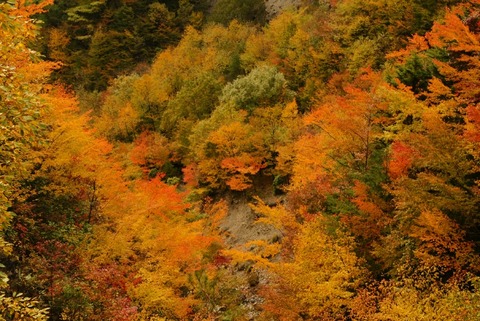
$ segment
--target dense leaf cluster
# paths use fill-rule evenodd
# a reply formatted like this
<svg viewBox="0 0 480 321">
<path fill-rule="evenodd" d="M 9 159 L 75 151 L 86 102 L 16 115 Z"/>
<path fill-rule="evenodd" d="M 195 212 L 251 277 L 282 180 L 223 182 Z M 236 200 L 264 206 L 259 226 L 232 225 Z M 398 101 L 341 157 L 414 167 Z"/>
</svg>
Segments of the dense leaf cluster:
<svg viewBox="0 0 480 321">
<path fill-rule="evenodd" d="M 8 320 L 76 320 L 414 320 L 478 320 L 480 308 L 479 283 L 480 112 L 479 107 L 480 4 L 478 0 L 462 1 L 370 0 L 308 1 L 265 22 L 265 4 L 260 1 L 76 1 L 47 2 L 16 1 L 0 5 L 0 93 L 1 259 L 0 314 Z M 243 238 L 249 242 L 236 242 L 225 221 L 247 201 L 262 230 L 276 233 Z M 42 41 L 36 41 L 34 16 L 45 20 Z M 43 61 L 28 46 L 40 48 L 51 63 Z M 57 80 L 77 88 L 78 99 Z"/>
</svg>

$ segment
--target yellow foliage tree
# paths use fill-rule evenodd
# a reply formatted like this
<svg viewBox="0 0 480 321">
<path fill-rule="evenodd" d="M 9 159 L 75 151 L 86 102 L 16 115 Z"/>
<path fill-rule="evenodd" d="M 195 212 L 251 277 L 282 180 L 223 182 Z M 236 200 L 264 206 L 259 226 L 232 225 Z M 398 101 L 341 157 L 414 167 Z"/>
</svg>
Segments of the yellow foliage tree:
<svg viewBox="0 0 480 321">
<path fill-rule="evenodd" d="M 5 230 L 9 225 L 12 215 L 10 208 L 15 201 L 21 202 L 26 193 L 20 189 L 20 182 L 28 177 L 34 167 L 39 161 L 40 151 L 46 146 L 45 128 L 41 122 L 47 108 L 43 102 L 38 98 L 38 94 L 45 90 L 45 80 L 56 64 L 39 61 L 39 53 L 28 48 L 36 36 L 37 26 L 31 15 L 43 12 L 45 6 L 54 3 L 50 0 L 36 3 L 29 3 L 25 1 L 12 1 L 0 3 L 0 72 L 0 156 L 1 160 L 0 171 L 0 252 L 3 257 L 9 257 L 12 253 L 12 247 L 4 239 Z M 9 279 L 4 272 L 0 270 L 0 315 L 2 319 L 35 320 L 47 320 L 48 309 L 40 309 L 36 300 L 25 297 L 21 294 L 7 295 L 11 291 L 8 284 Z"/>
<path fill-rule="evenodd" d="M 206 181 L 213 187 L 221 187 L 224 183 L 233 190 L 243 190 L 251 186 L 251 182 L 250 177 L 260 171 L 264 166 L 261 151 L 255 150 L 255 144 L 252 140 L 254 139 L 253 130 L 249 125 L 238 122 L 234 122 L 228 125 L 224 125 L 209 135 L 207 146 L 210 150 L 205 151 L 213 155 L 205 155 L 206 159 L 200 160 L 198 167 L 200 171 L 204 176 Z"/>
</svg>

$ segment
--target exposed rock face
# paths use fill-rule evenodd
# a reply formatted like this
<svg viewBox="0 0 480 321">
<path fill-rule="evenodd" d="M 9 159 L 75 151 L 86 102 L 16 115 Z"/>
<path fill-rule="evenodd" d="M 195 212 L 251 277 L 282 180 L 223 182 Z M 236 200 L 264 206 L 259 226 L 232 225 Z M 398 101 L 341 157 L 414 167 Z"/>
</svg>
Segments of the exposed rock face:
<svg viewBox="0 0 480 321">
<path fill-rule="evenodd" d="M 273 205 L 282 201 L 282 197 L 274 195 L 273 182 L 273 178 L 269 177 L 259 176 L 254 179 L 254 189 L 248 192 L 249 196 L 245 193 L 233 192 L 227 195 L 226 199 L 229 205 L 229 210 L 220 227 L 222 230 L 226 239 L 226 243 L 232 247 L 241 248 L 250 241 L 257 240 L 263 240 L 270 242 L 281 237 L 281 233 L 273 227 L 263 224 L 256 223 L 257 218 L 257 214 L 250 208 L 249 203 L 256 203 L 251 196 L 256 196 L 263 200 L 266 204 Z"/>
<path fill-rule="evenodd" d="M 253 186 L 250 190 L 243 192 L 228 192 L 225 198 L 228 204 L 228 213 L 220 225 L 227 247 L 243 251 L 251 251 L 255 249 L 248 245 L 248 242 L 256 240 L 262 240 L 270 243 L 278 241 L 282 236 L 281 232 L 276 229 L 272 226 L 256 223 L 257 219 L 257 214 L 250 208 L 249 203 L 254 203 L 257 201 L 252 197 L 258 197 L 266 204 L 270 206 L 283 203 L 285 197 L 276 195 L 273 186 L 273 177 L 259 175 L 253 179 Z M 249 320 L 256 320 L 261 313 L 263 300 L 264 300 L 259 292 L 262 287 L 270 283 L 270 276 L 268 271 L 260 268 L 252 268 L 252 262 L 245 262 L 236 266 L 234 272 L 239 278 L 247 281 L 240 289 L 244 296 L 242 305 L 245 310 L 245 317 Z"/>
</svg>

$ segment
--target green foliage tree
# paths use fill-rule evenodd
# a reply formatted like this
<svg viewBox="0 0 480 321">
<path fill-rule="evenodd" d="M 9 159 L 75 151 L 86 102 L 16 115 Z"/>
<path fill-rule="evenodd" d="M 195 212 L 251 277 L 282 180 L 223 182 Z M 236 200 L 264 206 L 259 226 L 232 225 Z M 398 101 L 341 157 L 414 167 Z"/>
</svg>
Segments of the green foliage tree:
<svg viewBox="0 0 480 321">
<path fill-rule="evenodd" d="M 460 1 L 445 1 L 440 4 L 428 6 L 427 2 L 414 0 L 398 1 L 364 1 L 351 0 L 339 2 L 336 6 L 333 27 L 340 32 L 341 43 L 345 51 L 345 64 L 350 71 L 356 73 L 360 67 L 370 66 L 378 70 L 385 62 L 385 54 L 399 49 L 406 44 L 406 38 L 415 34 L 423 34 L 428 31 L 434 21 L 443 11 L 446 5 L 451 5 Z"/>
<path fill-rule="evenodd" d="M 137 126 L 140 121 L 139 111 L 132 106 L 131 99 L 134 89 L 133 84 L 138 80 L 139 76 L 135 74 L 129 76 L 117 77 L 105 94 L 106 96 L 101 107 L 100 114 L 95 121 L 96 127 L 101 135 L 108 138 L 109 140 L 126 141 L 132 140 L 133 137 L 136 132 Z"/>
<path fill-rule="evenodd" d="M 179 149 L 183 150 L 188 147 L 188 138 L 193 123 L 208 117 L 214 109 L 221 93 L 222 88 L 230 77 L 235 77 L 242 71 L 235 67 L 237 59 L 242 51 L 247 38 L 253 32 L 253 28 L 234 22 L 228 27 L 213 25 L 200 32 L 192 28 L 187 30 L 182 40 L 177 47 L 168 49 L 161 53 L 155 61 L 150 71 L 132 83 L 133 92 L 130 99 L 132 107 L 139 113 L 140 121 L 138 125 L 139 129 L 159 130 L 169 138 L 178 137 Z"/>
<path fill-rule="evenodd" d="M 284 101 L 290 101 L 293 97 L 293 92 L 288 89 L 287 83 L 282 73 L 278 71 L 275 67 L 269 66 L 264 66 L 253 69 L 248 75 L 239 78 L 224 87 L 220 101 L 222 103 L 232 103 L 236 108 L 246 110 L 251 112 L 257 107 L 264 106 L 270 106 L 276 103 Z"/>
<path fill-rule="evenodd" d="M 241 55 L 241 62 L 245 69 L 251 70 L 264 63 L 275 66 L 283 73 L 291 89 L 297 92 L 297 98 L 301 111 L 307 110 L 311 105 L 315 91 L 323 86 L 333 73 L 339 70 L 340 64 L 338 45 L 334 43 L 329 35 L 330 29 L 328 25 L 328 11 L 319 10 L 315 13 L 309 13 L 304 10 L 297 12 L 286 11 L 282 13 L 268 24 L 262 32 L 251 36 L 246 43 L 245 53 Z"/>
<path fill-rule="evenodd" d="M 155 56 L 157 52 L 179 41 L 182 33 L 189 24 L 199 28 L 203 21 L 203 13 L 197 10 L 206 10 L 205 4 L 200 1 L 191 4 L 189 0 L 166 2 L 155 2 L 139 0 L 131 1 L 57 1 L 49 11 L 41 16 L 45 23 L 44 33 L 48 35 L 50 30 L 56 30 L 62 33 L 69 40 L 62 49 L 63 56 L 55 55 L 55 44 L 47 41 L 43 45 L 46 56 L 50 59 L 63 58 L 64 67 L 55 75 L 66 83 L 92 90 L 104 90 L 111 79 L 123 73 L 132 71 L 137 65 L 151 61 Z"/>
<path fill-rule="evenodd" d="M 214 2 L 213 7 L 209 16 L 210 21 L 227 25 L 233 20 L 236 20 L 242 22 L 253 22 L 261 25 L 265 23 L 266 19 L 266 9 L 264 1 L 256 0 L 247 0 L 243 1 L 237 0 L 219 0 Z"/>
<path fill-rule="evenodd" d="M 178 124 L 183 120 L 197 121 L 205 118 L 209 116 L 217 103 L 220 95 L 222 82 L 214 77 L 213 73 L 201 74 L 196 78 L 186 80 L 184 84 L 173 99 L 169 101 L 161 119 L 160 128 L 163 132 L 171 133 L 175 131 Z"/>
</svg>

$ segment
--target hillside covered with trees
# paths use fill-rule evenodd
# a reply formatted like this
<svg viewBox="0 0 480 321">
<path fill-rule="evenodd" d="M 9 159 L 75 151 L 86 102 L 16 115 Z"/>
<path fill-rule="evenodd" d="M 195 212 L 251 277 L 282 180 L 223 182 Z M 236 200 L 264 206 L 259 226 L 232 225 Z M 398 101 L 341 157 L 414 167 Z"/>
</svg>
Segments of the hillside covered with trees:
<svg viewBox="0 0 480 321">
<path fill-rule="evenodd" d="M 480 0 L 303 0 L 277 13 L 261 0 L 0 0 L 0 320 L 158 321 L 163 320 L 304 320 L 361 321 L 480 320 Z"/>
</svg>

